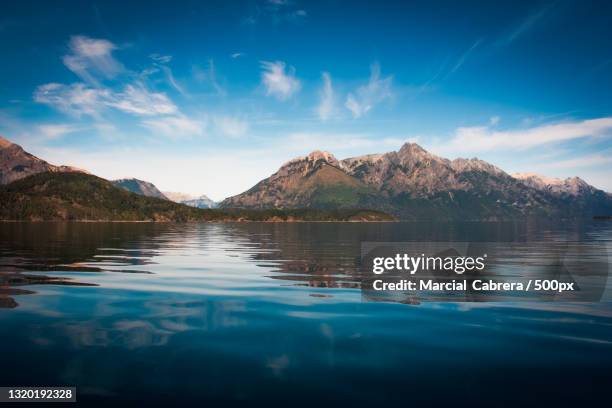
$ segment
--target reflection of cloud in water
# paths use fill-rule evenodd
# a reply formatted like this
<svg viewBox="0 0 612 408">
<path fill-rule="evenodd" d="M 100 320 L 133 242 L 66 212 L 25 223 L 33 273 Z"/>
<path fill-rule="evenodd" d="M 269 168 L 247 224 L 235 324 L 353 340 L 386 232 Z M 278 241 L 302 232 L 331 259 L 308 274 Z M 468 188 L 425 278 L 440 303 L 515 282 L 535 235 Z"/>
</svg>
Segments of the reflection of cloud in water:
<svg viewBox="0 0 612 408">
<path fill-rule="evenodd" d="M 284 354 L 276 357 L 269 358 L 266 363 L 266 367 L 272 370 L 273 374 L 278 377 L 282 377 L 284 373 L 290 364 L 290 360 L 288 355 Z"/>
<path fill-rule="evenodd" d="M 140 318 L 132 319 L 121 319 L 117 320 L 112 316 L 97 316 L 97 318 L 84 321 L 65 321 L 55 324 L 53 336 L 57 333 L 63 333 L 69 340 L 73 347 L 77 348 L 97 346 L 102 347 L 114 346 L 132 349 L 167 345 L 171 337 L 175 334 L 192 330 L 213 332 L 217 330 L 237 327 L 246 324 L 246 319 L 238 317 L 247 310 L 244 302 L 231 300 L 168 302 L 159 301 L 136 304 L 139 300 L 134 300 L 126 303 L 123 307 L 116 305 L 107 309 L 116 311 L 118 315 L 125 314 L 124 308 L 128 307 L 132 314 L 136 314 Z M 46 345 L 46 337 L 42 329 L 38 329 L 32 338 L 38 345 Z"/>
</svg>

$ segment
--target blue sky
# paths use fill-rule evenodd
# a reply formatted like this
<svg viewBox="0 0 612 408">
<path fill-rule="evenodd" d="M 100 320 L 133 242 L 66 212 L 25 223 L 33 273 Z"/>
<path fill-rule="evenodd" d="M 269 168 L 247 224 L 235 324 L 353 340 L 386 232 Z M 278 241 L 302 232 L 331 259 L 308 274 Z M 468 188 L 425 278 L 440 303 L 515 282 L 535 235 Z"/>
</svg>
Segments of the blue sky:
<svg viewBox="0 0 612 408">
<path fill-rule="evenodd" d="M 275 171 L 283 162 L 316 149 L 328 150 L 339 158 L 395 150 L 407 141 L 417 142 L 434 153 L 447 157 L 480 157 L 510 172 L 535 172 L 558 177 L 579 176 L 599 187 L 612 192 L 612 7 L 604 2 L 393 2 L 262 0 L 258 1 L 90 2 L 17 2 L 4 6 L 0 19 L 0 133 L 31 152 L 54 163 L 75 165 L 107 178 L 136 177 L 153 182 L 163 190 L 208 195 L 217 200 L 243 191 Z"/>
</svg>

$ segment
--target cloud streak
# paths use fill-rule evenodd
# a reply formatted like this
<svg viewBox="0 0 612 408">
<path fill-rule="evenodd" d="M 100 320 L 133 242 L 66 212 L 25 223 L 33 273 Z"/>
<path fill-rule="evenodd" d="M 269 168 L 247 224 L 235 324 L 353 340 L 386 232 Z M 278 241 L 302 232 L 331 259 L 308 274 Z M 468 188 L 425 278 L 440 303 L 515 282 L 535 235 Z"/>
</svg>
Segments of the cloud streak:
<svg viewBox="0 0 612 408">
<path fill-rule="evenodd" d="M 471 127 L 462 127 L 457 129 L 448 146 L 451 151 L 472 152 L 495 151 L 495 150 L 506 151 L 510 150 L 519 151 L 550 144 L 591 137 L 612 136 L 612 117 L 569 122 L 565 122 L 539 126 L 522 130 L 513 130 L 499 131 L 487 126 Z"/>
<path fill-rule="evenodd" d="M 239 137 L 244 135 L 248 132 L 249 128 L 249 124 L 245 121 L 229 116 L 218 116 L 214 118 L 215 127 L 223 134 L 227 136 L 234 137 Z"/>
<path fill-rule="evenodd" d="M 44 140 L 54 140 L 58 139 L 67 134 L 75 132 L 81 130 L 81 128 L 77 126 L 69 124 L 47 124 L 43 125 L 38 125 L 38 133 L 43 136 Z"/>
<path fill-rule="evenodd" d="M 460 56 L 454 66 L 452 67 L 448 73 L 445 78 L 447 78 L 454 74 L 457 71 L 464 65 L 468 58 L 477 47 L 479 47 L 483 40 L 482 38 L 477 40 L 462 54 Z"/>
<path fill-rule="evenodd" d="M 393 78 L 392 75 L 381 79 L 380 65 L 375 63 L 370 66 L 371 75 L 367 85 L 361 86 L 353 93 L 349 93 L 344 106 L 352 113 L 353 118 L 359 118 L 363 116 L 373 109 L 378 104 L 392 97 L 391 87 Z"/>
<path fill-rule="evenodd" d="M 333 116 L 335 109 L 335 98 L 333 89 L 331 75 L 327 72 L 322 72 L 323 86 L 319 92 L 320 102 L 317 108 L 317 113 L 319 117 L 323 122 L 329 119 Z"/>
<path fill-rule="evenodd" d="M 591 155 L 587 155 L 571 159 L 563 160 L 559 160 L 552 162 L 543 164 L 539 166 L 542 169 L 548 169 L 552 170 L 561 169 L 570 169 L 588 167 L 593 167 L 603 165 L 612 164 L 612 154 L 602 155 L 604 154 L 593 154 Z"/>
<path fill-rule="evenodd" d="M 142 125 L 146 128 L 153 134 L 161 134 L 167 137 L 173 138 L 195 136 L 204 136 L 207 123 L 205 121 L 195 120 L 183 115 L 177 115 L 151 119 L 146 119 L 142 121 Z"/>
<path fill-rule="evenodd" d="M 63 57 L 63 62 L 66 67 L 86 82 L 94 84 L 98 83 L 97 77 L 101 76 L 105 79 L 110 79 L 114 77 L 123 70 L 123 65 L 113 57 L 112 52 L 118 48 L 114 43 L 104 39 L 95 39 L 84 36 L 74 36 L 70 38 L 69 46 L 71 53 Z"/>
<path fill-rule="evenodd" d="M 271 62 L 262 61 L 261 64 L 262 69 L 261 80 L 266 90 L 266 95 L 275 97 L 282 101 L 288 99 L 301 89 L 301 83 L 295 76 L 295 70 L 292 66 L 286 69 L 286 63 L 281 61 Z"/>
<path fill-rule="evenodd" d="M 540 23 L 549 12 L 554 8 L 554 4 L 552 5 L 548 5 L 532 12 L 525 17 L 512 28 L 509 32 L 497 42 L 497 46 L 507 46 L 511 44 L 527 33 Z"/>
<path fill-rule="evenodd" d="M 106 88 L 94 88 L 82 83 L 67 85 L 55 83 L 50 83 L 39 86 L 34 93 L 34 98 L 36 102 L 49 105 L 62 112 L 76 117 L 89 116 L 96 118 L 100 118 L 103 111 L 110 107 L 128 114 L 139 116 L 168 115 L 177 113 L 179 108 L 163 93 L 149 91 L 142 83 L 127 84 L 121 92 L 115 92 Z"/>
</svg>

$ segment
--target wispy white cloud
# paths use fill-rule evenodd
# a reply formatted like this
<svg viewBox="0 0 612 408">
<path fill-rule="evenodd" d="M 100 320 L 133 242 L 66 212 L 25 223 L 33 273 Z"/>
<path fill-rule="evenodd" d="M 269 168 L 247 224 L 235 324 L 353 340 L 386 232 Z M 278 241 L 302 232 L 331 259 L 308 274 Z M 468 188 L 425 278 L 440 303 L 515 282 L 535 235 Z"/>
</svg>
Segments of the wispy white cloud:
<svg viewBox="0 0 612 408">
<path fill-rule="evenodd" d="M 145 69 L 141 72 L 141 76 L 146 77 L 152 75 L 161 70 L 165 75 L 168 83 L 178 92 L 183 95 L 187 95 L 186 91 L 179 83 L 175 78 L 172 69 L 167 65 L 172 61 L 173 57 L 170 55 L 163 55 L 155 53 L 148 56 L 153 60 L 153 66 Z"/>
<path fill-rule="evenodd" d="M 298 20 L 306 18 L 308 15 L 308 14 L 305 10 L 301 9 L 297 9 L 299 10 L 296 10 L 287 14 L 287 19 L 292 20 Z"/>
<path fill-rule="evenodd" d="M 40 86 L 35 90 L 33 98 L 36 102 L 49 105 L 62 112 L 71 115 L 79 117 L 83 115 L 91 116 L 96 118 L 100 116 L 100 112 L 105 106 L 105 101 L 111 98 L 111 91 L 104 89 L 92 88 L 83 83 L 78 83 L 67 85 L 56 83 L 49 83 Z"/>
<path fill-rule="evenodd" d="M 496 126 L 500 121 L 500 117 L 498 116 L 491 116 L 489 120 L 489 124 L 492 126 Z"/>
<path fill-rule="evenodd" d="M 350 110 L 354 118 L 360 118 L 374 108 L 374 106 L 388 99 L 392 96 L 392 75 L 381 79 L 380 65 L 377 63 L 373 63 L 370 68 L 371 73 L 368 84 L 360 87 L 353 93 L 349 93 L 345 103 L 345 107 Z"/>
<path fill-rule="evenodd" d="M 612 136 L 612 116 L 603 118 L 543 125 L 525 129 L 500 131 L 487 126 L 469 127 L 458 128 L 449 143 L 445 143 L 444 149 L 456 152 L 478 152 L 500 150 L 504 151 L 513 150 L 524 150 L 544 145 L 563 142 L 571 140 L 591 137 Z"/>
<path fill-rule="evenodd" d="M 178 92 L 183 95 L 187 94 L 183 87 L 181 86 L 175 78 L 171 69 L 168 67 L 164 65 L 165 66 L 161 66 L 162 71 L 164 72 L 167 78 L 169 84 Z"/>
<path fill-rule="evenodd" d="M 71 53 L 64 56 L 63 61 L 64 65 L 83 80 L 90 83 L 98 83 L 97 77 L 101 76 L 107 80 L 114 77 L 123 70 L 123 65 L 113 57 L 112 52 L 117 49 L 116 45 L 109 41 L 104 39 L 95 39 L 84 36 L 74 36 L 70 38 L 69 46 Z"/>
<path fill-rule="evenodd" d="M 540 169 L 560 169 L 564 170 L 577 168 L 592 167 L 610 164 L 612 163 L 612 152 L 606 152 L 609 154 L 596 154 L 586 155 L 570 159 L 562 160 L 557 160 L 538 165 Z"/>
<path fill-rule="evenodd" d="M 201 83 L 206 83 L 210 85 L 219 96 L 225 96 L 227 93 L 224 87 L 221 86 L 218 80 L 217 75 L 216 67 L 213 59 L 208 60 L 208 65 L 205 70 L 196 65 L 192 66 L 192 74 L 195 80 Z"/>
<path fill-rule="evenodd" d="M 464 52 L 460 55 L 455 64 L 446 75 L 446 79 L 452 75 L 457 71 L 464 65 L 468 58 L 477 47 L 479 47 L 483 40 L 482 38 L 477 40 Z"/>
<path fill-rule="evenodd" d="M 262 82 L 266 89 L 266 95 L 275 97 L 280 100 L 286 100 L 299 91 L 301 87 L 301 83 L 295 76 L 295 69 L 292 67 L 286 70 L 286 64 L 281 61 L 271 62 L 261 61 L 262 71 Z"/>
<path fill-rule="evenodd" d="M 329 119 L 333 116 L 335 109 L 335 98 L 334 91 L 332 86 L 332 82 L 331 75 L 327 72 L 322 72 L 323 85 L 319 93 L 320 100 L 319 104 L 317 108 L 317 112 L 320 119 L 324 121 Z"/>
<path fill-rule="evenodd" d="M 233 53 L 229 56 L 233 59 L 237 59 L 245 56 L 247 54 L 240 52 L 236 52 L 234 53 Z"/>
<path fill-rule="evenodd" d="M 154 54 L 150 54 L 149 57 L 154 61 L 158 63 L 165 64 L 169 63 L 172 59 L 173 57 L 170 55 L 163 55 L 155 53 Z"/>
<path fill-rule="evenodd" d="M 213 87 L 219 95 L 226 95 L 226 91 L 225 90 L 219 83 L 217 79 L 217 73 L 214 61 L 215 60 L 211 59 L 209 61 L 208 72 L 208 76 L 211 83 Z"/>
<path fill-rule="evenodd" d="M 198 120 L 190 118 L 184 115 L 178 115 L 174 116 L 168 116 L 143 120 L 141 124 L 153 134 L 160 134 L 171 138 L 195 136 L 203 136 L 207 125 L 205 120 Z"/>
<path fill-rule="evenodd" d="M 65 113 L 75 116 L 80 116 L 84 115 L 99 118 L 104 110 L 110 107 L 133 115 L 144 116 L 172 114 L 179 112 L 175 104 L 163 93 L 149 91 L 142 83 L 130 84 L 125 86 L 124 90 L 120 92 L 114 92 L 107 88 L 94 88 L 82 83 L 67 85 L 55 83 L 40 85 L 34 93 L 34 100 L 39 103 L 47 104 Z"/>
<path fill-rule="evenodd" d="M 58 139 L 67 134 L 78 131 L 82 128 L 76 125 L 68 124 L 46 124 L 37 126 L 37 133 L 41 135 L 43 139 L 48 140 L 53 140 Z"/>
<path fill-rule="evenodd" d="M 503 36 L 498 40 L 497 45 L 502 47 L 509 45 L 537 26 L 551 11 L 556 4 L 552 3 L 531 12 L 516 24 Z"/>
<path fill-rule="evenodd" d="M 214 121 L 215 127 L 222 133 L 228 136 L 233 137 L 239 137 L 244 135 L 248 132 L 249 128 L 249 124 L 245 121 L 234 117 L 228 116 L 215 116 Z"/>
<path fill-rule="evenodd" d="M 106 101 L 107 105 L 113 107 L 126 113 L 143 116 L 164 115 L 177 113 L 178 109 L 174 103 L 169 99 L 165 93 L 149 91 L 143 84 L 139 83 L 133 85 L 127 85 L 123 92 L 115 94 L 110 100 Z"/>
</svg>

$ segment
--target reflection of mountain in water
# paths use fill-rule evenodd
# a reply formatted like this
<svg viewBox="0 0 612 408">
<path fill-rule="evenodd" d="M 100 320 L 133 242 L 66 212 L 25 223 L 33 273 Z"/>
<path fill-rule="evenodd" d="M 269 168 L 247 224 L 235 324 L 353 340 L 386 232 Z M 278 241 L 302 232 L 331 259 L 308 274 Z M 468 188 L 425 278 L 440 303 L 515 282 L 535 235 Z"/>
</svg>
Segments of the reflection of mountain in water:
<svg viewBox="0 0 612 408">
<path fill-rule="evenodd" d="M 157 236 L 164 226 L 152 223 L 5 223 L 0 225 L 0 307 L 13 308 L 19 304 L 10 296 L 36 293 L 22 286 L 47 284 L 60 285 L 92 285 L 65 277 L 49 276 L 39 273 L 29 272 L 103 272 L 146 273 L 146 271 L 130 270 L 129 266 L 149 264 L 155 251 L 155 244 L 150 239 Z"/>
<path fill-rule="evenodd" d="M 354 224 L 341 226 L 325 223 L 295 225 L 235 224 L 228 228 L 228 234 L 238 240 L 247 237 L 252 242 L 258 244 L 262 250 L 250 255 L 250 259 L 264 267 L 272 267 L 277 273 L 269 276 L 274 279 L 290 281 L 294 284 L 320 288 L 362 288 L 364 282 L 373 275 L 361 268 L 361 245 L 365 242 L 472 242 L 468 249 L 474 254 L 489 250 L 499 253 L 495 278 L 505 279 L 509 265 L 523 273 L 526 267 L 534 271 L 539 279 L 557 279 L 562 271 L 566 280 L 574 279 L 567 275 L 566 265 L 576 271 L 576 261 L 578 257 L 583 270 L 598 264 L 599 260 L 591 258 L 605 254 L 605 248 L 598 244 L 580 242 L 597 237 L 598 233 L 609 233 L 603 226 L 568 225 L 563 228 L 540 223 L 407 223 L 366 225 Z M 496 300 L 491 294 L 469 291 L 463 297 L 455 299 L 468 301 Z M 386 300 L 412 304 L 419 301 L 406 295 Z M 480 277 L 474 274 L 466 274 L 461 277 L 471 281 Z M 443 294 L 436 297 L 427 296 L 432 300 L 448 299 L 449 294 Z M 443 280 L 449 278 L 438 274 L 434 278 Z M 598 277 L 598 286 L 607 275 Z M 521 253 L 517 260 L 510 258 Z M 486 247 L 479 243 L 489 243 Z"/>
<path fill-rule="evenodd" d="M 71 279 L 70 273 L 84 272 L 104 275 L 111 272 L 132 273 L 156 273 L 149 279 L 139 279 L 138 284 L 162 289 L 185 290 L 206 294 L 220 287 L 231 289 L 248 286 L 252 275 L 243 275 L 241 271 L 250 264 L 258 265 L 259 275 L 281 281 L 281 285 L 305 286 L 319 288 L 361 288 L 366 277 L 359 267 L 362 242 L 412 242 L 435 241 L 507 242 L 524 243 L 524 256 L 519 260 L 505 260 L 507 266 L 513 262 L 537 260 L 538 254 L 527 242 L 549 242 L 562 246 L 569 241 L 594 241 L 609 238 L 609 227 L 605 224 L 569 224 L 563 227 L 534 223 L 251 223 L 213 224 L 107 223 L 0 223 L 0 307 L 14 307 L 18 305 L 13 296 L 34 293 L 28 286 L 42 284 L 85 285 L 82 277 Z M 414 299 L 395 299 L 407 303 L 414 303 Z M 126 285 L 124 279 L 112 284 Z"/>
</svg>

